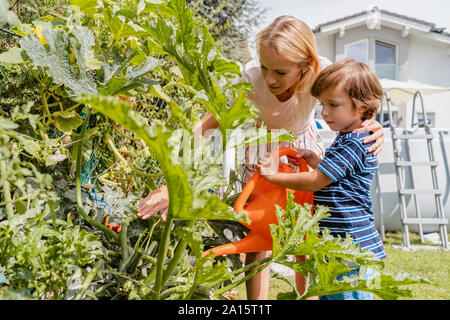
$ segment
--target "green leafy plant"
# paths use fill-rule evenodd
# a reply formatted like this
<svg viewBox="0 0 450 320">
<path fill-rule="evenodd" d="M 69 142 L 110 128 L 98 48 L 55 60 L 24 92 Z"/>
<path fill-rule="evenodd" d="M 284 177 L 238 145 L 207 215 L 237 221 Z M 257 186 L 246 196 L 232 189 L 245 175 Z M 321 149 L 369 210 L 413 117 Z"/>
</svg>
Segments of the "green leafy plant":
<svg viewBox="0 0 450 320">
<path fill-rule="evenodd" d="M 71 219 L 64 221 L 56 217 L 56 212 L 59 208 L 59 199 L 53 189 L 52 184 L 53 180 L 51 176 L 40 172 L 32 163 L 20 160 L 20 152 L 23 145 L 16 142 L 10 138 L 14 129 L 19 128 L 14 122 L 0 117 L 0 178 L 2 189 L 3 201 L 0 206 L 5 208 L 6 215 L 2 217 L 3 209 L 0 213 L 0 268 L 6 279 L 6 286 L 0 286 L 0 296 L 4 299 L 62 299 L 67 298 L 75 282 L 80 280 L 87 276 L 89 267 L 96 263 L 103 263 L 101 259 L 103 246 L 96 235 L 73 224 Z"/>
<path fill-rule="evenodd" d="M 297 271 L 308 275 L 308 286 L 303 296 L 298 298 L 305 298 L 311 296 L 325 295 L 349 291 L 360 290 L 372 292 L 382 298 L 391 299 L 401 296 L 410 296 L 410 291 L 400 289 L 399 286 L 414 283 L 431 283 L 427 280 L 413 277 L 405 274 L 395 278 L 381 274 L 384 267 L 383 262 L 375 258 L 371 251 L 361 251 L 357 244 L 353 242 L 350 235 L 343 239 L 333 237 L 328 229 L 319 230 L 318 221 L 328 216 L 328 208 L 319 206 L 312 217 L 309 205 L 303 207 L 293 202 L 293 195 L 289 193 L 286 210 L 277 209 L 279 225 L 271 228 L 274 241 L 273 259 L 277 262 L 288 266 Z M 304 263 L 283 261 L 283 257 L 289 254 L 294 255 L 305 255 L 311 257 Z M 335 279 L 339 275 L 360 268 L 359 277 L 352 278 L 345 276 L 339 280 Z M 369 280 L 364 280 L 364 272 L 368 267 L 375 270 L 380 274 Z"/>
<path fill-rule="evenodd" d="M 301 295 L 297 290 L 296 285 L 291 279 L 280 278 L 292 287 L 292 292 L 278 294 L 278 299 L 304 299 L 308 297 L 325 295 L 358 290 L 371 292 L 383 299 L 395 299 L 401 296 L 411 296 L 411 291 L 402 289 L 398 286 L 413 284 L 432 284 L 429 280 L 400 273 L 396 278 L 382 274 L 384 266 L 383 262 L 375 258 L 373 253 L 359 249 L 358 245 L 352 241 L 350 236 L 344 239 L 333 237 L 328 229 L 319 230 L 319 221 L 329 215 L 328 208 L 321 206 L 311 216 L 311 205 L 302 206 L 294 202 L 292 193 L 288 191 L 288 198 L 285 210 L 277 206 L 278 225 L 271 225 L 271 231 L 273 239 L 273 248 L 271 256 L 256 262 L 251 267 L 256 269 L 250 274 L 231 284 L 215 291 L 217 296 L 237 286 L 273 262 L 284 265 L 307 276 L 307 284 L 305 292 Z M 371 268 L 377 271 L 378 275 L 368 280 L 364 280 L 364 273 L 367 268 Z M 303 262 L 297 261 L 293 262 L 286 258 L 291 255 L 310 257 Z M 360 270 L 358 276 L 352 277 L 346 276 L 336 279 L 339 275 L 344 274 L 353 270 Z"/>
<path fill-rule="evenodd" d="M 101 231 L 111 244 L 120 246 L 120 256 L 119 271 L 128 270 L 127 266 L 134 260 L 133 265 L 137 265 L 138 260 L 146 255 L 140 252 L 141 247 L 130 248 L 127 236 L 127 225 L 134 220 L 134 215 L 122 221 L 122 232 L 118 235 L 88 214 L 84 208 L 82 197 L 82 163 L 85 158 L 83 154 L 89 132 L 87 128 L 92 111 L 88 109 L 83 120 L 79 114 L 73 113 L 76 107 L 86 104 L 102 112 L 140 138 L 150 147 L 150 152 L 157 161 L 169 188 L 171 203 L 168 220 L 161 237 L 156 267 L 145 279 L 146 284 L 153 281 L 157 298 L 174 270 L 186 246 L 186 240 L 182 239 L 178 244 L 173 258 L 163 275 L 164 258 L 168 252 L 173 218 L 192 220 L 191 227 L 195 218 L 227 219 L 236 217 L 225 203 L 209 192 L 210 189 L 224 184 L 224 180 L 219 178 L 219 170 L 196 160 L 205 156 L 205 152 L 193 155 L 195 159 L 185 168 L 173 161 L 173 149 L 180 141 L 181 135 L 158 121 L 149 126 L 145 118 L 133 111 L 130 104 L 107 95 L 123 93 L 136 88 L 147 90 L 158 81 L 142 77 L 162 64 L 156 59 L 149 56 L 142 60 L 143 51 L 128 48 L 124 59 L 119 53 L 120 39 L 128 35 L 121 31 L 131 27 L 136 28 L 137 24 L 126 19 L 136 17 L 128 13 L 123 16 L 115 15 L 108 5 L 101 11 L 107 26 L 111 28 L 113 48 L 110 52 L 103 51 L 104 62 L 96 69 L 90 65 L 97 55 L 93 52 L 94 40 L 92 33 L 88 28 L 80 26 L 67 27 L 44 25 L 42 35 L 46 43 L 42 44 L 34 35 L 25 36 L 20 42 L 22 49 L 20 55 L 23 59 L 20 63 L 33 63 L 32 68 L 41 67 L 45 72 L 36 73 L 42 86 L 41 94 L 45 92 L 44 83 L 50 79 L 58 85 L 62 95 L 70 99 L 77 93 L 102 93 L 97 95 L 79 99 L 68 109 L 61 106 L 60 111 L 50 113 L 49 106 L 44 96 L 44 110 L 47 114 L 46 126 L 52 124 L 58 129 L 70 133 L 83 123 L 80 133 L 71 133 L 79 142 L 73 145 L 72 158 L 75 164 L 76 200 L 78 211 L 83 220 L 93 227 Z M 220 77 L 230 70 L 223 67 L 221 73 L 207 69 L 215 65 L 224 66 L 224 59 L 215 53 L 216 59 L 207 61 L 206 56 L 211 56 L 212 40 L 204 28 L 207 39 L 201 52 L 191 46 L 183 57 L 187 59 L 195 58 L 197 62 L 208 62 L 208 64 L 197 64 L 201 76 L 179 84 L 191 94 L 202 95 L 195 90 L 199 78 L 210 94 L 225 96 L 219 88 L 210 89 L 213 77 Z M 190 128 L 190 119 L 185 116 L 176 102 L 159 88 L 149 90 L 160 99 L 164 99 L 174 115 L 185 128 Z M 188 25 L 197 28 L 187 8 L 181 1 L 168 3 L 167 7 L 161 4 L 157 9 L 163 12 L 168 8 L 172 10 L 180 10 L 179 21 L 174 21 L 183 26 Z M 230 124 L 236 120 L 242 121 L 248 114 L 238 114 L 229 119 Z M 187 43 L 195 31 L 188 26 L 189 35 L 185 29 L 184 41 Z M 111 138 L 106 139 L 118 158 L 122 157 L 113 144 Z M 241 92 L 241 98 L 233 105 L 246 109 Z M 233 71 L 239 70 L 235 64 L 228 63 Z M 193 288 L 201 285 L 197 276 Z M 95 6 L 83 6 L 87 10 L 94 10 Z M 166 91 L 176 86 L 172 84 L 167 86 Z M 191 296 L 196 289 L 189 289 Z"/>
</svg>

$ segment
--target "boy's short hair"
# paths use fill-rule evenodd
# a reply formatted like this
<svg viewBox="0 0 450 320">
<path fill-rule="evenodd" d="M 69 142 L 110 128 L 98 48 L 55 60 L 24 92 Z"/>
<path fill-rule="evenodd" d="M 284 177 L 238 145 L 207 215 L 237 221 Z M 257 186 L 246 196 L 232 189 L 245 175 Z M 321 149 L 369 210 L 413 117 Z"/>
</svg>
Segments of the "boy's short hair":
<svg viewBox="0 0 450 320">
<path fill-rule="evenodd" d="M 311 89 L 312 96 L 318 98 L 322 92 L 331 87 L 342 85 L 345 92 L 352 101 L 356 108 L 362 110 L 362 120 L 370 119 L 375 116 L 381 104 L 381 100 L 383 95 L 383 90 L 379 81 L 376 75 L 366 64 L 350 59 L 342 59 L 330 65 L 321 71 L 317 77 Z"/>
</svg>

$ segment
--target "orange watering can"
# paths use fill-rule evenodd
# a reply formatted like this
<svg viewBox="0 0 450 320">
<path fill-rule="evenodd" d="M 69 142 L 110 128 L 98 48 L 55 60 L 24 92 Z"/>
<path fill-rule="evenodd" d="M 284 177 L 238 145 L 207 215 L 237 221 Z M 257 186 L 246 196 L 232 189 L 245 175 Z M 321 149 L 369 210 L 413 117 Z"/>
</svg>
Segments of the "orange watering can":
<svg viewBox="0 0 450 320">
<path fill-rule="evenodd" d="M 275 204 L 285 209 L 287 200 L 287 193 L 286 188 L 269 183 L 262 177 L 258 169 L 248 182 L 243 189 L 234 206 L 234 211 L 245 213 L 251 221 L 250 224 L 244 222 L 240 222 L 251 230 L 246 237 L 239 241 L 232 243 L 222 245 L 203 252 L 203 256 L 207 255 L 212 251 L 217 256 L 228 254 L 232 254 L 267 251 L 272 250 L 273 244 L 269 226 L 271 224 L 278 224 L 277 218 L 275 212 Z M 294 193 L 294 201 L 302 205 L 305 203 L 313 204 L 313 192 L 289 190 Z M 274 159 L 287 155 L 295 158 L 298 152 L 290 148 L 281 148 L 271 153 Z M 294 172 L 287 164 L 279 163 L 279 172 L 290 173 Z M 303 159 L 298 159 L 300 166 L 300 172 L 308 171 L 307 162 Z M 253 199 L 247 204 L 246 203 L 251 194 Z"/>
</svg>

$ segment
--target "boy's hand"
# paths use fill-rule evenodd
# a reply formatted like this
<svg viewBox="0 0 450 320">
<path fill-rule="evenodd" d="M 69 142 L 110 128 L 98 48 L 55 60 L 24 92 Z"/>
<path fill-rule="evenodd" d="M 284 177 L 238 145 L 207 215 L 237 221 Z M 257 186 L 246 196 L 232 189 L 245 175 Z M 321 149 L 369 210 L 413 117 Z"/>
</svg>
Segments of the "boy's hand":
<svg viewBox="0 0 450 320">
<path fill-rule="evenodd" d="M 311 168 L 315 169 L 321 163 L 322 159 L 314 152 L 310 150 L 304 149 L 297 149 L 298 151 L 297 157 L 300 158 L 304 158 L 307 163 Z"/>
</svg>

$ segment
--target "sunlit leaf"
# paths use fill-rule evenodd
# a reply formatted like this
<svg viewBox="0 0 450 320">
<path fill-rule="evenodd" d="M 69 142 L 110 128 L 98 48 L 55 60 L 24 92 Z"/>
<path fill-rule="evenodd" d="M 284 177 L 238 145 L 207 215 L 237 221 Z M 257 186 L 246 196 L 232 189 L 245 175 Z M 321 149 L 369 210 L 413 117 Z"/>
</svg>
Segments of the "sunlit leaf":
<svg viewBox="0 0 450 320">
<path fill-rule="evenodd" d="M 49 76 L 53 77 L 53 81 L 58 84 L 64 84 L 67 90 L 71 96 L 77 96 L 84 93 L 93 93 L 97 92 L 96 85 L 93 74 L 86 70 L 84 58 L 90 55 L 89 51 L 93 45 L 92 34 L 89 29 L 82 27 L 76 27 L 72 37 L 60 29 L 55 29 L 45 28 L 43 34 L 48 44 L 48 49 L 41 44 L 37 37 L 31 36 L 24 37 L 19 41 L 22 48 L 24 49 L 35 65 L 46 68 Z M 71 62 L 71 53 L 67 49 L 70 45 L 77 59 L 76 64 L 76 68 Z M 78 39 L 73 37 L 78 35 Z"/>
<path fill-rule="evenodd" d="M 59 130 L 70 133 L 72 130 L 76 129 L 83 123 L 83 119 L 78 113 L 70 112 L 58 112 L 53 112 L 52 116 L 55 120 L 55 124 Z"/>
<path fill-rule="evenodd" d="M 22 63 L 28 60 L 26 54 L 25 54 L 23 49 L 16 47 L 12 47 L 7 51 L 1 54 L 0 55 L 0 62 L 5 63 L 13 64 Z"/>
</svg>

